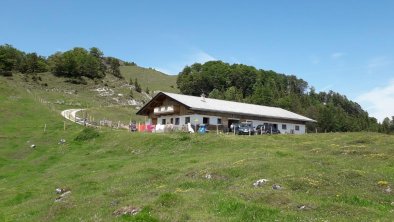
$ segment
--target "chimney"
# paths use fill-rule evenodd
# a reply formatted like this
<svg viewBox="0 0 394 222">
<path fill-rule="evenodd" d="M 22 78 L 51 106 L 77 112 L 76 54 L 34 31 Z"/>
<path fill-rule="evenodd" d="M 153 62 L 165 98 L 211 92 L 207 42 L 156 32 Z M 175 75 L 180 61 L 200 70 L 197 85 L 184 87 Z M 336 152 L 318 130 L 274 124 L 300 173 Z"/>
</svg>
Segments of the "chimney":
<svg viewBox="0 0 394 222">
<path fill-rule="evenodd" d="M 204 93 L 202 93 L 201 96 L 201 101 L 206 102 L 205 97 L 206 97 Z"/>
</svg>

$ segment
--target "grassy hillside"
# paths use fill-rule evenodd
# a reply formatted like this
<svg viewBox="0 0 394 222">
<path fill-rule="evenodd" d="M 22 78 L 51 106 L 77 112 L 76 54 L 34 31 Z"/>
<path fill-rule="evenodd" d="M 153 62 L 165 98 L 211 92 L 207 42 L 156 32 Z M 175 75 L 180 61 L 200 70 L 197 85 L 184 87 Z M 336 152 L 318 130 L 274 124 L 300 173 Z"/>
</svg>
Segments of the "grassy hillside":
<svg viewBox="0 0 394 222">
<path fill-rule="evenodd" d="M 136 110 L 145 102 L 149 100 L 148 96 L 152 96 L 153 91 L 161 90 L 159 91 L 179 92 L 176 88 L 176 76 L 169 76 L 155 70 L 143 68 L 136 66 L 121 66 L 121 72 L 125 79 L 119 79 L 109 74 L 102 80 L 92 80 L 86 79 L 87 84 L 73 84 L 66 81 L 69 79 L 62 77 L 57 77 L 50 73 L 39 73 L 33 79 L 33 75 L 14 74 L 13 78 L 6 78 L 2 77 L 9 87 L 20 89 L 27 89 L 38 102 L 47 104 L 54 110 L 59 111 L 74 108 L 82 108 L 87 109 L 87 114 L 96 120 L 107 119 L 117 122 L 129 123 L 130 119 L 137 121 L 143 121 L 144 118 L 135 115 Z M 133 81 L 137 78 L 143 90 L 148 86 L 151 93 L 149 95 L 135 91 L 134 86 L 128 84 L 130 77 Z M 130 90 L 133 90 L 133 98 L 129 98 Z M 83 114 L 79 113 L 80 117 Z"/>
<path fill-rule="evenodd" d="M 136 77 L 144 91 L 148 85 L 150 90 L 159 90 L 169 92 L 180 92 L 177 88 L 176 81 L 176 76 L 170 76 L 150 68 L 144 68 L 136 66 L 121 66 L 120 69 L 122 74 L 126 80 L 132 79 L 134 81 Z"/>
<path fill-rule="evenodd" d="M 0 191 L 0 221 L 290 221 L 390 221 L 393 216 L 393 194 L 386 189 L 394 184 L 394 136 L 380 134 L 362 133 L 256 136 L 168 134 L 156 134 L 131 133 L 102 128 L 97 137 L 88 139 L 92 132 L 84 132 L 82 127 L 66 121 L 66 131 L 63 120 L 51 104 L 41 103 L 35 95 L 22 88 L 13 88 L 5 78 L 0 78 Z M 142 210 L 135 216 L 114 216 L 113 212 L 125 206 L 133 206 Z M 55 188 L 69 188 L 72 192 L 60 201 L 55 203 Z M 270 180 L 264 186 L 254 187 L 253 182 L 263 178 Z M 280 185 L 284 189 L 272 190 L 274 184 Z M 60 139 L 66 139 L 66 144 L 58 144 Z M 29 146 L 36 145 L 34 149 Z"/>
</svg>

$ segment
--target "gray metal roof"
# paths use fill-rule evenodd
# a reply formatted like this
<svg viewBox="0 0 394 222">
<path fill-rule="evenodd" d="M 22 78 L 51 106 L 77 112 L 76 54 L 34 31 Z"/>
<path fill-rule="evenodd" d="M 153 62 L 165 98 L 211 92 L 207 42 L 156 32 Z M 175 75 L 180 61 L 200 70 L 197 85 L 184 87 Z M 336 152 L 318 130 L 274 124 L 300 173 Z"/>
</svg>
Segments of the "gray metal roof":
<svg viewBox="0 0 394 222">
<path fill-rule="evenodd" d="M 172 93 L 164 92 L 160 92 L 171 98 L 189 107 L 193 110 L 214 111 L 214 112 L 231 113 L 242 114 L 256 116 L 276 118 L 310 122 L 316 122 L 316 121 L 307 117 L 285 110 L 281 108 L 273 107 L 251 104 L 222 100 L 192 96 Z"/>
</svg>

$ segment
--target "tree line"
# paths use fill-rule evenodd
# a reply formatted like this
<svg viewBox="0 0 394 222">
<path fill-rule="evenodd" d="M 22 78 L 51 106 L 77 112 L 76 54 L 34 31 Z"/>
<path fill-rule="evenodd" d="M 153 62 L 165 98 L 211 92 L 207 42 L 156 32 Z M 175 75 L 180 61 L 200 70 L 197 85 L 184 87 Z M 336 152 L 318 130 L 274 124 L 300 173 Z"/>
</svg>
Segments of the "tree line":
<svg viewBox="0 0 394 222">
<path fill-rule="evenodd" d="M 105 77 L 107 73 L 113 75 L 119 78 L 123 78 L 119 70 L 120 65 L 125 65 L 132 66 L 137 65 L 133 62 L 125 62 L 113 57 L 105 57 L 103 52 L 98 47 L 93 47 L 88 50 L 83 48 L 77 47 L 64 52 L 57 52 L 47 57 L 41 56 L 34 52 L 32 53 L 27 53 L 19 50 L 8 44 L 0 45 L 0 75 L 11 76 L 13 73 L 18 72 L 26 74 L 32 74 L 51 71 L 54 75 L 78 79 L 79 78 L 86 77 L 92 79 L 99 79 Z"/>
<path fill-rule="evenodd" d="M 183 94 L 198 96 L 203 93 L 207 95 L 211 98 L 250 103 L 254 104 L 279 107 L 307 116 L 318 121 L 316 124 L 307 124 L 308 131 L 332 132 L 368 131 L 381 132 L 390 132 L 389 128 L 394 131 L 394 119 L 391 128 L 383 124 L 379 124 L 376 118 L 370 117 L 367 112 L 362 109 L 360 105 L 355 102 L 350 100 L 345 96 L 332 91 L 326 92 L 316 92 L 315 88 L 309 86 L 308 82 L 293 75 L 288 75 L 277 73 L 271 70 L 256 69 L 255 67 L 241 64 L 230 64 L 220 61 L 211 61 L 203 64 L 197 63 L 185 67 L 179 74 L 177 80 L 177 86 Z"/>
</svg>

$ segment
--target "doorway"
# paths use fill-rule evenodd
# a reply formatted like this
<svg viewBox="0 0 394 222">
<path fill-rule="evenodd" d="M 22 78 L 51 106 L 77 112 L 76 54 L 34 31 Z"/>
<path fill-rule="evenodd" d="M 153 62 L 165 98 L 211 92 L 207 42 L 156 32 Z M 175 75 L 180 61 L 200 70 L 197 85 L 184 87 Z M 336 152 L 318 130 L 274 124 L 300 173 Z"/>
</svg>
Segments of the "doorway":
<svg viewBox="0 0 394 222">
<path fill-rule="evenodd" d="M 231 125 L 234 124 L 236 124 L 240 122 L 240 120 L 236 119 L 229 119 L 228 122 L 228 126 L 229 132 L 233 132 L 233 129 L 231 129 Z"/>
</svg>

